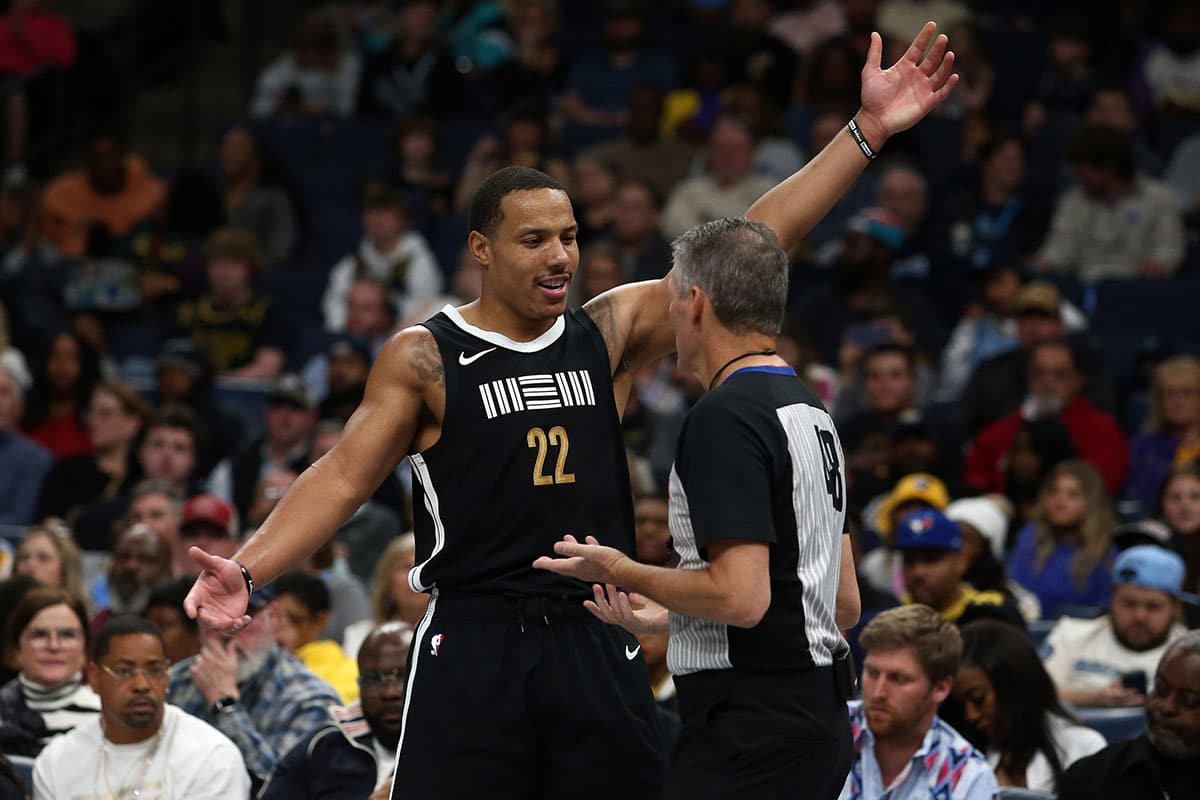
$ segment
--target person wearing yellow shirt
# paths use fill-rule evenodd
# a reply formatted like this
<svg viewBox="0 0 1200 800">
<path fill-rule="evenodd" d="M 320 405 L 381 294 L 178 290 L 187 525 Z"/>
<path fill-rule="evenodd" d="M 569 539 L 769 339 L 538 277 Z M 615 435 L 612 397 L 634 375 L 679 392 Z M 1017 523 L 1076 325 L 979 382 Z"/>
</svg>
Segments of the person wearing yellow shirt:
<svg viewBox="0 0 1200 800">
<path fill-rule="evenodd" d="M 902 604 L 920 603 L 930 606 L 948 621 L 961 625 L 973 620 L 985 617 L 1010 622 L 1022 628 L 1025 624 L 1013 596 L 997 591 L 979 591 L 964 580 L 969 558 L 963 551 L 961 532 L 957 524 L 938 511 L 924 508 L 902 517 L 896 527 L 893 548 L 902 555 L 905 590 L 901 597 Z"/>
<path fill-rule="evenodd" d="M 290 652 L 315 674 L 330 684 L 340 696 L 346 705 L 359 699 L 358 665 L 345 653 L 337 642 L 319 638 L 329 618 L 330 600 L 329 590 L 321 578 L 304 572 L 294 571 L 281 576 L 272 586 L 277 622 L 275 636 L 280 647 Z"/>
</svg>

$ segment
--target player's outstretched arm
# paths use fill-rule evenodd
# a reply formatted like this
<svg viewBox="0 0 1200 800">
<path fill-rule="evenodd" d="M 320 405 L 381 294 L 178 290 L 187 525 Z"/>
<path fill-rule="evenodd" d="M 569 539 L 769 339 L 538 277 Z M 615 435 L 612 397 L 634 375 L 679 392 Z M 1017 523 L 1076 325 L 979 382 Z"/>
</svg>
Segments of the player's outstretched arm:
<svg viewBox="0 0 1200 800">
<path fill-rule="evenodd" d="M 295 481 L 263 524 L 230 561 L 198 553 L 195 559 L 204 569 L 185 601 L 185 611 L 208 627 L 226 629 L 245 624 L 246 594 L 237 562 L 245 566 L 258 588 L 263 586 L 316 551 L 373 492 L 407 452 L 414 438 L 423 406 L 430 391 L 442 391 L 443 367 L 437 345 L 427 329 L 416 327 L 397 334 L 381 351 L 369 377 L 364 399 L 347 424 L 339 442 Z"/>
<path fill-rule="evenodd" d="M 953 73 L 954 53 L 947 50 L 948 42 L 946 35 L 936 35 L 936 23 L 928 22 L 899 61 L 887 70 L 881 67 L 882 41 L 878 33 L 872 34 L 866 63 L 862 71 L 861 107 L 854 119 L 870 148 L 877 153 L 889 137 L 910 128 L 927 115 L 948 96 L 959 78 Z M 869 162 L 848 128 L 842 130 L 822 151 L 800 170 L 764 194 L 746 213 L 747 218 L 762 222 L 773 229 L 784 249 L 790 251 L 845 193 Z"/>
</svg>

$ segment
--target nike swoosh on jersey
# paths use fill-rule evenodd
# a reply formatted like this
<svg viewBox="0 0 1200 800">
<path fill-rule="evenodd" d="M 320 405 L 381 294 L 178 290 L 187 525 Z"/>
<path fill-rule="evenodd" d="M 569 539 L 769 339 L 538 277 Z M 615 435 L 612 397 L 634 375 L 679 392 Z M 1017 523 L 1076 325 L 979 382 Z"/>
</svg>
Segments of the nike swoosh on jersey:
<svg viewBox="0 0 1200 800">
<path fill-rule="evenodd" d="M 641 649 L 640 643 L 637 647 L 631 650 L 627 645 L 625 648 L 625 655 L 627 659 L 631 661 L 635 659 L 639 653 Z"/>
<path fill-rule="evenodd" d="M 459 364 L 466 367 L 485 355 L 493 351 L 498 348 L 492 347 L 479 352 L 469 357 L 464 352 L 460 352 L 459 359 Z"/>
</svg>

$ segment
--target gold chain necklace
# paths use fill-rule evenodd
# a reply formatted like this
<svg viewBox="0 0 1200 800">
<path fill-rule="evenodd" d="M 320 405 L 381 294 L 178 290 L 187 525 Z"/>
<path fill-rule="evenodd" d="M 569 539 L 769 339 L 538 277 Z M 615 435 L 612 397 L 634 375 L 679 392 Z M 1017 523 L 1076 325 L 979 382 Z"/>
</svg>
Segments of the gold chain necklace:
<svg viewBox="0 0 1200 800">
<path fill-rule="evenodd" d="M 135 780 L 124 783 L 120 788 L 120 792 L 114 791 L 109 778 L 109 757 L 108 742 L 103 721 L 101 721 L 102 737 L 102 773 L 109 800 L 120 800 L 125 791 L 129 791 L 129 797 L 136 799 L 140 797 L 147 772 L 157 752 L 162 739 L 162 725 L 155 735 L 153 744 L 149 749 L 142 761 L 141 767 Z M 132 784 L 132 788 L 126 789 Z"/>
</svg>

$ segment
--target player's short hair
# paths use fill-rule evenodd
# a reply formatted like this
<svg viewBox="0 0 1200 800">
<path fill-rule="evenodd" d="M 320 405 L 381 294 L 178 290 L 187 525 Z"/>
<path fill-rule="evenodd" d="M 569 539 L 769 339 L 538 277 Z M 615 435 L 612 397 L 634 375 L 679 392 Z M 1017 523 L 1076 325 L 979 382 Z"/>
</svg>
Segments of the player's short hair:
<svg viewBox="0 0 1200 800">
<path fill-rule="evenodd" d="M 869 622 L 860 635 L 860 645 L 867 655 L 873 650 L 897 650 L 907 648 L 913 649 L 922 668 L 929 680 L 934 683 L 946 677 L 956 674 L 962 659 L 963 641 L 957 628 L 927 605 L 913 604 L 883 611 Z"/>
<path fill-rule="evenodd" d="M 161 631 L 155 624 L 145 617 L 135 614 L 122 614 L 111 619 L 96 635 L 94 642 L 92 660 L 98 663 L 110 652 L 112 640 L 118 637 L 128 635 L 150 635 L 159 641 L 165 655 L 166 647 L 165 640 Z"/>
<path fill-rule="evenodd" d="M 329 589 L 321 578 L 302 571 L 290 571 L 279 578 L 272 584 L 276 599 L 285 595 L 291 595 L 314 616 L 322 612 L 329 612 L 331 601 Z"/>
<path fill-rule="evenodd" d="M 672 244 L 675 275 L 681 297 L 693 286 L 701 288 L 708 296 L 717 319 L 727 328 L 736 333 L 753 332 L 776 336 L 780 330 L 786 306 L 789 262 L 773 231 L 763 224 L 740 217 L 731 217 L 715 220 L 693 228 L 680 236 Z"/>
<path fill-rule="evenodd" d="M 501 203 L 508 194 L 520 191 L 531 191 L 545 188 L 567 193 L 561 183 L 546 173 L 528 167 L 510 166 L 497 171 L 483 181 L 473 195 L 468 212 L 468 222 L 470 231 L 477 231 L 487 236 L 493 235 L 503 218 Z"/>
</svg>

